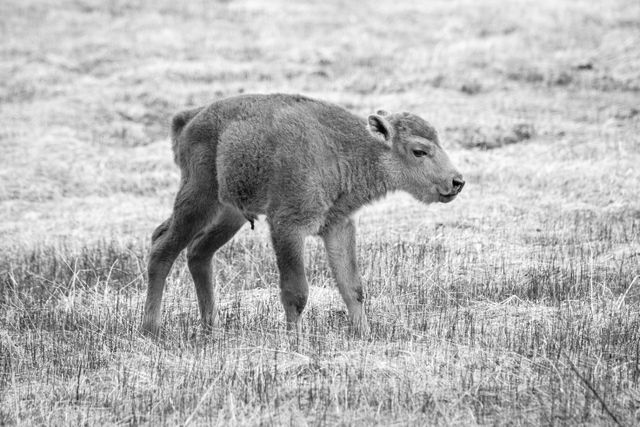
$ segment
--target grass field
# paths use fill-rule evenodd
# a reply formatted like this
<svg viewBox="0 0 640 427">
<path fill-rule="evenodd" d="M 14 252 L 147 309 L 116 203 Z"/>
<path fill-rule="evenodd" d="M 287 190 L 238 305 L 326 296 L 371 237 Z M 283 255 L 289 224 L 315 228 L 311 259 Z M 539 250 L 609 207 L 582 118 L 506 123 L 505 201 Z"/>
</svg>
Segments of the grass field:
<svg viewBox="0 0 640 427">
<path fill-rule="evenodd" d="M 630 0 L 604 2 L 543 0 L 533 1 L 226 1 L 22 1 L 6 0 L 0 10 L 0 425 L 192 424 L 197 425 L 638 425 L 640 414 L 640 2 Z M 311 293 L 301 340 L 287 334 L 278 295 L 276 268 L 265 221 L 246 227 L 213 258 L 223 327 L 209 336 L 200 330 L 195 292 L 182 256 L 173 268 L 165 295 L 162 338 L 152 341 L 139 333 L 145 289 L 145 266 L 151 230 L 169 215 L 179 178 L 168 142 L 168 123 L 173 112 L 231 95 L 254 92 L 295 92 L 330 100 L 363 115 L 377 109 L 413 111 L 432 121 L 468 185 L 452 204 L 424 206 L 398 193 L 358 213 L 358 251 L 372 333 L 363 339 L 350 336 L 345 308 L 331 278 L 320 241 L 308 239 L 306 264 Z"/>
</svg>

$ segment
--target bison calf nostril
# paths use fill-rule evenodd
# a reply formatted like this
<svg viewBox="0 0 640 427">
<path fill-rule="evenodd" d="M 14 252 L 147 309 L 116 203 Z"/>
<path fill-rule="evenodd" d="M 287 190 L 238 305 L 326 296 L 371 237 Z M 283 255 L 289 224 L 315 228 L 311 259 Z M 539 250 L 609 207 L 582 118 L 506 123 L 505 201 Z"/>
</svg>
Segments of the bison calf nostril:
<svg viewBox="0 0 640 427">
<path fill-rule="evenodd" d="M 463 179 L 455 178 L 453 180 L 453 187 L 454 191 L 458 192 L 461 191 L 465 184 L 465 182 Z"/>
</svg>

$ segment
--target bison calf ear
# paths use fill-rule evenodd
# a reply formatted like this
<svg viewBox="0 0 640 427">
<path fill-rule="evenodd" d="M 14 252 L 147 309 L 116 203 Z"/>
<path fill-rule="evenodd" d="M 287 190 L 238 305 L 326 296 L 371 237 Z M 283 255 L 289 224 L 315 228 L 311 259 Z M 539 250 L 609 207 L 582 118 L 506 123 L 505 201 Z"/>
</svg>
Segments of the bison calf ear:
<svg viewBox="0 0 640 427">
<path fill-rule="evenodd" d="M 393 128 L 391 124 L 382 116 L 378 114 L 373 114 L 368 117 L 369 130 L 373 136 L 382 140 L 388 143 L 390 143 L 393 137 Z"/>
</svg>

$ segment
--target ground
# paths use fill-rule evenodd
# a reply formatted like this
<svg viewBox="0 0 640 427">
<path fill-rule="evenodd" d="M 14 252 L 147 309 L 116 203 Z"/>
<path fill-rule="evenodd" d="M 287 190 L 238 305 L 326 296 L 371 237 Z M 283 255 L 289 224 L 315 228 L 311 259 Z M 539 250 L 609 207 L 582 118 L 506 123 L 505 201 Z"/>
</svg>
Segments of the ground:
<svg viewBox="0 0 640 427">
<path fill-rule="evenodd" d="M 632 425 L 640 423 L 640 5 L 634 0 L 602 2 L 546 0 L 530 1 L 231 1 L 7 1 L 0 8 L 0 424 L 77 424 L 408 425 Z M 363 338 L 353 336 L 319 241 L 308 240 L 306 266 L 312 292 L 300 340 L 286 332 L 277 289 L 277 272 L 264 220 L 252 231 L 248 225 L 213 258 L 223 327 L 209 335 L 200 329 L 194 289 L 182 257 L 173 268 L 164 302 L 163 336 L 155 341 L 139 333 L 145 290 L 145 266 L 152 229 L 169 215 L 179 177 L 170 149 L 168 126 L 172 113 L 226 96 L 252 92 L 294 92 L 333 101 L 363 116 L 377 109 L 415 112 L 432 122 L 468 184 L 453 204 L 424 206 L 398 193 L 358 213 L 359 261 L 373 333 Z"/>
</svg>

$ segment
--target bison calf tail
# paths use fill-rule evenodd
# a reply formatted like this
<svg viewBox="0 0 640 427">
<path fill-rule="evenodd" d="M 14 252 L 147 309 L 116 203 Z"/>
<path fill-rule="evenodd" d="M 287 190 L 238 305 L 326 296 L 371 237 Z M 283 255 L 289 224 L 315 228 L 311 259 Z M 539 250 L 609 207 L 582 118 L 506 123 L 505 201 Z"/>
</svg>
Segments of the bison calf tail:
<svg viewBox="0 0 640 427">
<path fill-rule="evenodd" d="M 196 116 L 204 107 L 199 107 L 192 109 L 183 111 L 178 113 L 172 118 L 171 129 L 172 150 L 174 155 L 174 160 L 177 165 L 180 165 L 179 150 L 179 138 L 184 127 L 190 122 L 192 118 Z"/>
</svg>

